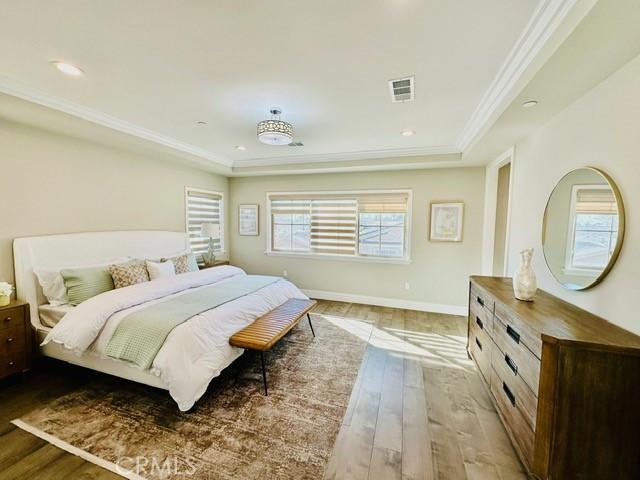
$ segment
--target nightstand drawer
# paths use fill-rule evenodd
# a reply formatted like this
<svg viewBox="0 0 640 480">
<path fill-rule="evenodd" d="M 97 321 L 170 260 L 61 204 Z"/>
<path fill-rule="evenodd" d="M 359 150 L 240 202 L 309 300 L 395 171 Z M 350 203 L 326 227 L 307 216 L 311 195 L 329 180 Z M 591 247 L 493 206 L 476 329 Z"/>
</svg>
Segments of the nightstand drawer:
<svg viewBox="0 0 640 480">
<path fill-rule="evenodd" d="M 19 355 L 8 356 L 0 355 L 0 378 L 3 378 L 14 373 L 20 372 L 26 369 L 26 362 L 23 353 Z"/>
<path fill-rule="evenodd" d="M 20 356 L 24 358 L 26 343 L 25 334 L 23 325 L 19 325 L 13 327 L 0 330 L 0 355 L 6 357 Z"/>
<path fill-rule="evenodd" d="M 22 307 L 16 307 L 18 308 L 3 309 L 0 313 L 0 330 L 1 330 L 18 326 L 22 327 L 24 323 L 24 315 L 25 309 Z"/>
</svg>

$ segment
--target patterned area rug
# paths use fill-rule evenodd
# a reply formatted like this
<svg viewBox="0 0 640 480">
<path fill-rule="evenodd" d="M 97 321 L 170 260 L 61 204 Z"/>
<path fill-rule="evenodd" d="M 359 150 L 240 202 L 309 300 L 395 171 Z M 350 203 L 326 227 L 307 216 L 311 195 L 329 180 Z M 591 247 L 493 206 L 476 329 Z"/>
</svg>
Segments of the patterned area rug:
<svg viewBox="0 0 640 480">
<path fill-rule="evenodd" d="M 247 352 L 220 377 L 214 380 L 208 390 L 191 411 L 181 414 L 166 392 L 105 375 L 99 375 L 83 388 L 49 403 L 21 418 L 17 426 L 50 435 L 39 435 L 55 444 L 62 442 L 97 457 L 96 462 L 105 461 L 119 468 L 137 471 L 144 478 L 235 479 L 320 479 L 331 454 L 366 347 L 366 341 L 318 315 L 313 315 L 316 338 L 312 338 L 308 323 L 304 320 L 267 355 L 269 396 L 263 395 L 258 354 Z"/>
</svg>

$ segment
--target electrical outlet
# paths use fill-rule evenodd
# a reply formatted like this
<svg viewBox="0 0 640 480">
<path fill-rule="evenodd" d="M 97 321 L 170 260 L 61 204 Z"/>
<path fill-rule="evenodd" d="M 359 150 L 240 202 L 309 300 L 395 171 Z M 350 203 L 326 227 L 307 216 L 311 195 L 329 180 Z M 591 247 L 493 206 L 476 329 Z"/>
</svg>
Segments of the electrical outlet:
<svg viewBox="0 0 640 480">
<path fill-rule="evenodd" d="M 404 286 L 405 290 L 410 290 L 410 284 L 409 282 L 405 282 Z"/>
<path fill-rule="evenodd" d="M 287 270 L 284 270 L 283 272 L 283 276 L 286 277 L 288 276 L 288 274 Z"/>
</svg>

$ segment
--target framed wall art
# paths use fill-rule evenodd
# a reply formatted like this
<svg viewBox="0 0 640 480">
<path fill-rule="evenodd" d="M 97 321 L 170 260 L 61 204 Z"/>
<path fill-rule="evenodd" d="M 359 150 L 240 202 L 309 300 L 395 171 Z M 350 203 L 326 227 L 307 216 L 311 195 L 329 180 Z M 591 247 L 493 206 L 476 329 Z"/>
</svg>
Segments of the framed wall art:
<svg viewBox="0 0 640 480">
<path fill-rule="evenodd" d="M 255 236 L 259 235 L 259 205 L 239 205 L 239 234 L 243 236 Z"/>
<path fill-rule="evenodd" d="M 432 202 L 430 206 L 430 231 L 429 240 L 443 242 L 462 242 L 464 202 Z"/>
</svg>

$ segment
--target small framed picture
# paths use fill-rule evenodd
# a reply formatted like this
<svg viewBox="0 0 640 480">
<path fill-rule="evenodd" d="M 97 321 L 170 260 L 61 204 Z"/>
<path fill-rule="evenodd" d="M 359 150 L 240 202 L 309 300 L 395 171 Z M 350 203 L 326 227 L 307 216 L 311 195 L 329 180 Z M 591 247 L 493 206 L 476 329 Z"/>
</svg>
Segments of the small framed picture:
<svg viewBox="0 0 640 480">
<path fill-rule="evenodd" d="M 255 236 L 259 235 L 259 231 L 258 227 L 259 221 L 259 205 L 239 205 L 239 234 L 245 236 Z"/>
<path fill-rule="evenodd" d="M 430 207 L 430 234 L 429 241 L 452 242 L 462 242 L 464 202 L 432 202 Z"/>
</svg>

